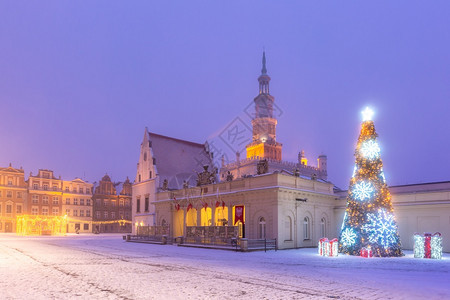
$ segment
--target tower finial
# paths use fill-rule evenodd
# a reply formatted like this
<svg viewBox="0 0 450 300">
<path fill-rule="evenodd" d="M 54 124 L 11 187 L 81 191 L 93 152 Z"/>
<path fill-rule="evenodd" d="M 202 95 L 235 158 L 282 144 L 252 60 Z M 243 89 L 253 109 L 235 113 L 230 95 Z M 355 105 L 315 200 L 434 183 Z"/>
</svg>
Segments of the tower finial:
<svg viewBox="0 0 450 300">
<path fill-rule="evenodd" d="M 262 65 L 262 69 L 261 71 L 262 75 L 266 75 L 267 74 L 266 63 L 265 50 L 263 50 Z"/>
</svg>

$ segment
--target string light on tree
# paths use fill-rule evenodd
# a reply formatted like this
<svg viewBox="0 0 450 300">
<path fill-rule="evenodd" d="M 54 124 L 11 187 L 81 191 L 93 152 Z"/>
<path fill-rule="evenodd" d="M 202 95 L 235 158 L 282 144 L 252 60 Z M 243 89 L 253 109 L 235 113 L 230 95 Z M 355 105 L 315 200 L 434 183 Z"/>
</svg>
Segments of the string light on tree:
<svg viewBox="0 0 450 300">
<path fill-rule="evenodd" d="M 371 198 L 372 193 L 374 190 L 372 184 L 367 182 L 361 182 L 359 183 L 354 185 L 353 192 L 355 194 L 355 198 L 361 201 L 367 200 Z"/>
<path fill-rule="evenodd" d="M 374 140 L 371 140 L 364 142 L 361 147 L 361 152 L 364 157 L 372 160 L 378 158 L 380 155 L 380 148 L 377 142 L 373 141 Z"/>
<path fill-rule="evenodd" d="M 396 238 L 397 226 L 394 219 L 394 215 L 388 212 L 384 209 L 380 209 L 377 214 L 371 213 L 367 214 L 368 223 L 362 227 L 368 232 L 369 236 L 369 241 L 372 243 L 377 243 L 381 245 L 386 249 L 391 245 L 396 242 Z"/>
<path fill-rule="evenodd" d="M 341 239 L 342 244 L 349 246 L 353 245 L 356 241 L 357 236 L 353 229 L 349 228 L 346 228 L 346 229 L 342 231 L 341 237 L 340 241 Z"/>
<path fill-rule="evenodd" d="M 348 190 L 347 205 L 339 239 L 339 251 L 351 255 L 360 255 L 362 249 L 371 249 L 374 256 L 403 256 L 396 222 L 395 222 L 391 200 L 391 196 L 388 189 L 383 171 L 383 163 L 381 159 L 381 154 L 380 147 L 377 141 L 377 134 L 372 120 L 374 113 L 368 106 L 362 113 L 363 119 L 355 153 L 355 167 Z"/>
</svg>

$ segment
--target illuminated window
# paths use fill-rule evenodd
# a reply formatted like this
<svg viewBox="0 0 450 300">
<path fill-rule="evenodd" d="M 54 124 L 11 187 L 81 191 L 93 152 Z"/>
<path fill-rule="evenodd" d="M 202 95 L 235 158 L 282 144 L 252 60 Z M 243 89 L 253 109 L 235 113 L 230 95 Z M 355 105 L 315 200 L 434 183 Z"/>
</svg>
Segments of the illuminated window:
<svg viewBox="0 0 450 300">
<path fill-rule="evenodd" d="M 78 200 L 79 199 L 75 198 L 73 200 L 73 205 L 78 205 Z"/>
<path fill-rule="evenodd" d="M 310 222 L 308 217 L 305 217 L 304 219 L 303 226 L 303 230 L 304 240 L 309 240 L 310 238 Z"/>
<path fill-rule="evenodd" d="M 46 205 L 50 204 L 49 203 L 49 197 L 47 196 L 43 196 L 42 199 L 42 203 Z"/>
<path fill-rule="evenodd" d="M 119 203 L 119 206 L 122 207 L 124 206 L 124 200 L 121 199 Z"/>
<path fill-rule="evenodd" d="M 78 211 L 77 210 L 73 210 L 73 216 L 78 216 Z"/>
<path fill-rule="evenodd" d="M 53 196 L 53 199 L 52 204 L 54 205 L 58 205 L 59 204 L 59 200 L 57 196 Z"/>
<path fill-rule="evenodd" d="M 80 210 L 80 217 L 84 217 L 84 210 Z"/>
<path fill-rule="evenodd" d="M 69 216 L 70 216 L 70 209 L 66 209 L 66 215 Z"/>
<path fill-rule="evenodd" d="M 38 204 L 39 200 L 39 196 L 37 195 L 32 195 L 32 203 L 34 204 Z"/>
<path fill-rule="evenodd" d="M 32 207 L 31 214 L 34 215 L 38 215 L 39 213 L 39 211 L 37 207 Z"/>
<path fill-rule="evenodd" d="M 42 215 L 48 215 L 49 213 L 49 212 L 48 208 L 42 208 Z"/>
<path fill-rule="evenodd" d="M 106 207 L 108 206 L 108 201 L 106 198 L 103 203 L 105 208 Z"/>
<path fill-rule="evenodd" d="M 52 208 L 52 215 L 56 216 L 59 215 L 59 209 L 57 208 Z"/>
<path fill-rule="evenodd" d="M 104 211 L 104 219 L 108 219 L 108 211 Z"/>
</svg>

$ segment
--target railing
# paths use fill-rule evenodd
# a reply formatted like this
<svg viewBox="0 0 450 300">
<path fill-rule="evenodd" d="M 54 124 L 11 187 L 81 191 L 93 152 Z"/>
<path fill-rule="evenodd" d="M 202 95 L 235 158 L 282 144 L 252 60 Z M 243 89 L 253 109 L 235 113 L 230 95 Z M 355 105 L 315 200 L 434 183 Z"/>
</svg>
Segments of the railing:
<svg viewBox="0 0 450 300">
<path fill-rule="evenodd" d="M 248 239 L 247 242 L 247 250 L 264 250 L 265 252 L 268 250 L 273 250 L 277 251 L 277 244 L 276 239 Z"/>
<path fill-rule="evenodd" d="M 159 236 L 152 236 L 132 235 L 127 235 L 126 238 L 127 241 L 142 242 L 156 243 L 165 244 L 172 244 L 173 242 L 173 238 L 165 235 Z"/>
</svg>

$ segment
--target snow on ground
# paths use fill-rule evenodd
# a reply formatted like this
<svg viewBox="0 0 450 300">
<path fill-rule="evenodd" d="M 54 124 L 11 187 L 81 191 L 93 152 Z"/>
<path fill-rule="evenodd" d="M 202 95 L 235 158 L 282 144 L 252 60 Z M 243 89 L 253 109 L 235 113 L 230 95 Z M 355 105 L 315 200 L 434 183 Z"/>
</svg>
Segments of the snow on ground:
<svg viewBox="0 0 450 300">
<path fill-rule="evenodd" d="M 121 235 L 71 235 L 64 237 L 26 237 L 4 234 L 0 236 L 0 282 L 2 299 L 71 299 L 75 298 L 86 299 L 234 299 L 238 297 L 244 299 L 424 299 L 450 299 L 450 254 L 445 254 L 442 260 L 413 259 L 411 251 L 406 251 L 406 256 L 399 258 L 374 258 L 370 259 L 341 255 L 335 258 L 317 256 L 317 249 L 302 249 L 262 252 L 241 252 L 181 247 L 169 245 L 155 245 L 124 242 Z"/>
</svg>

